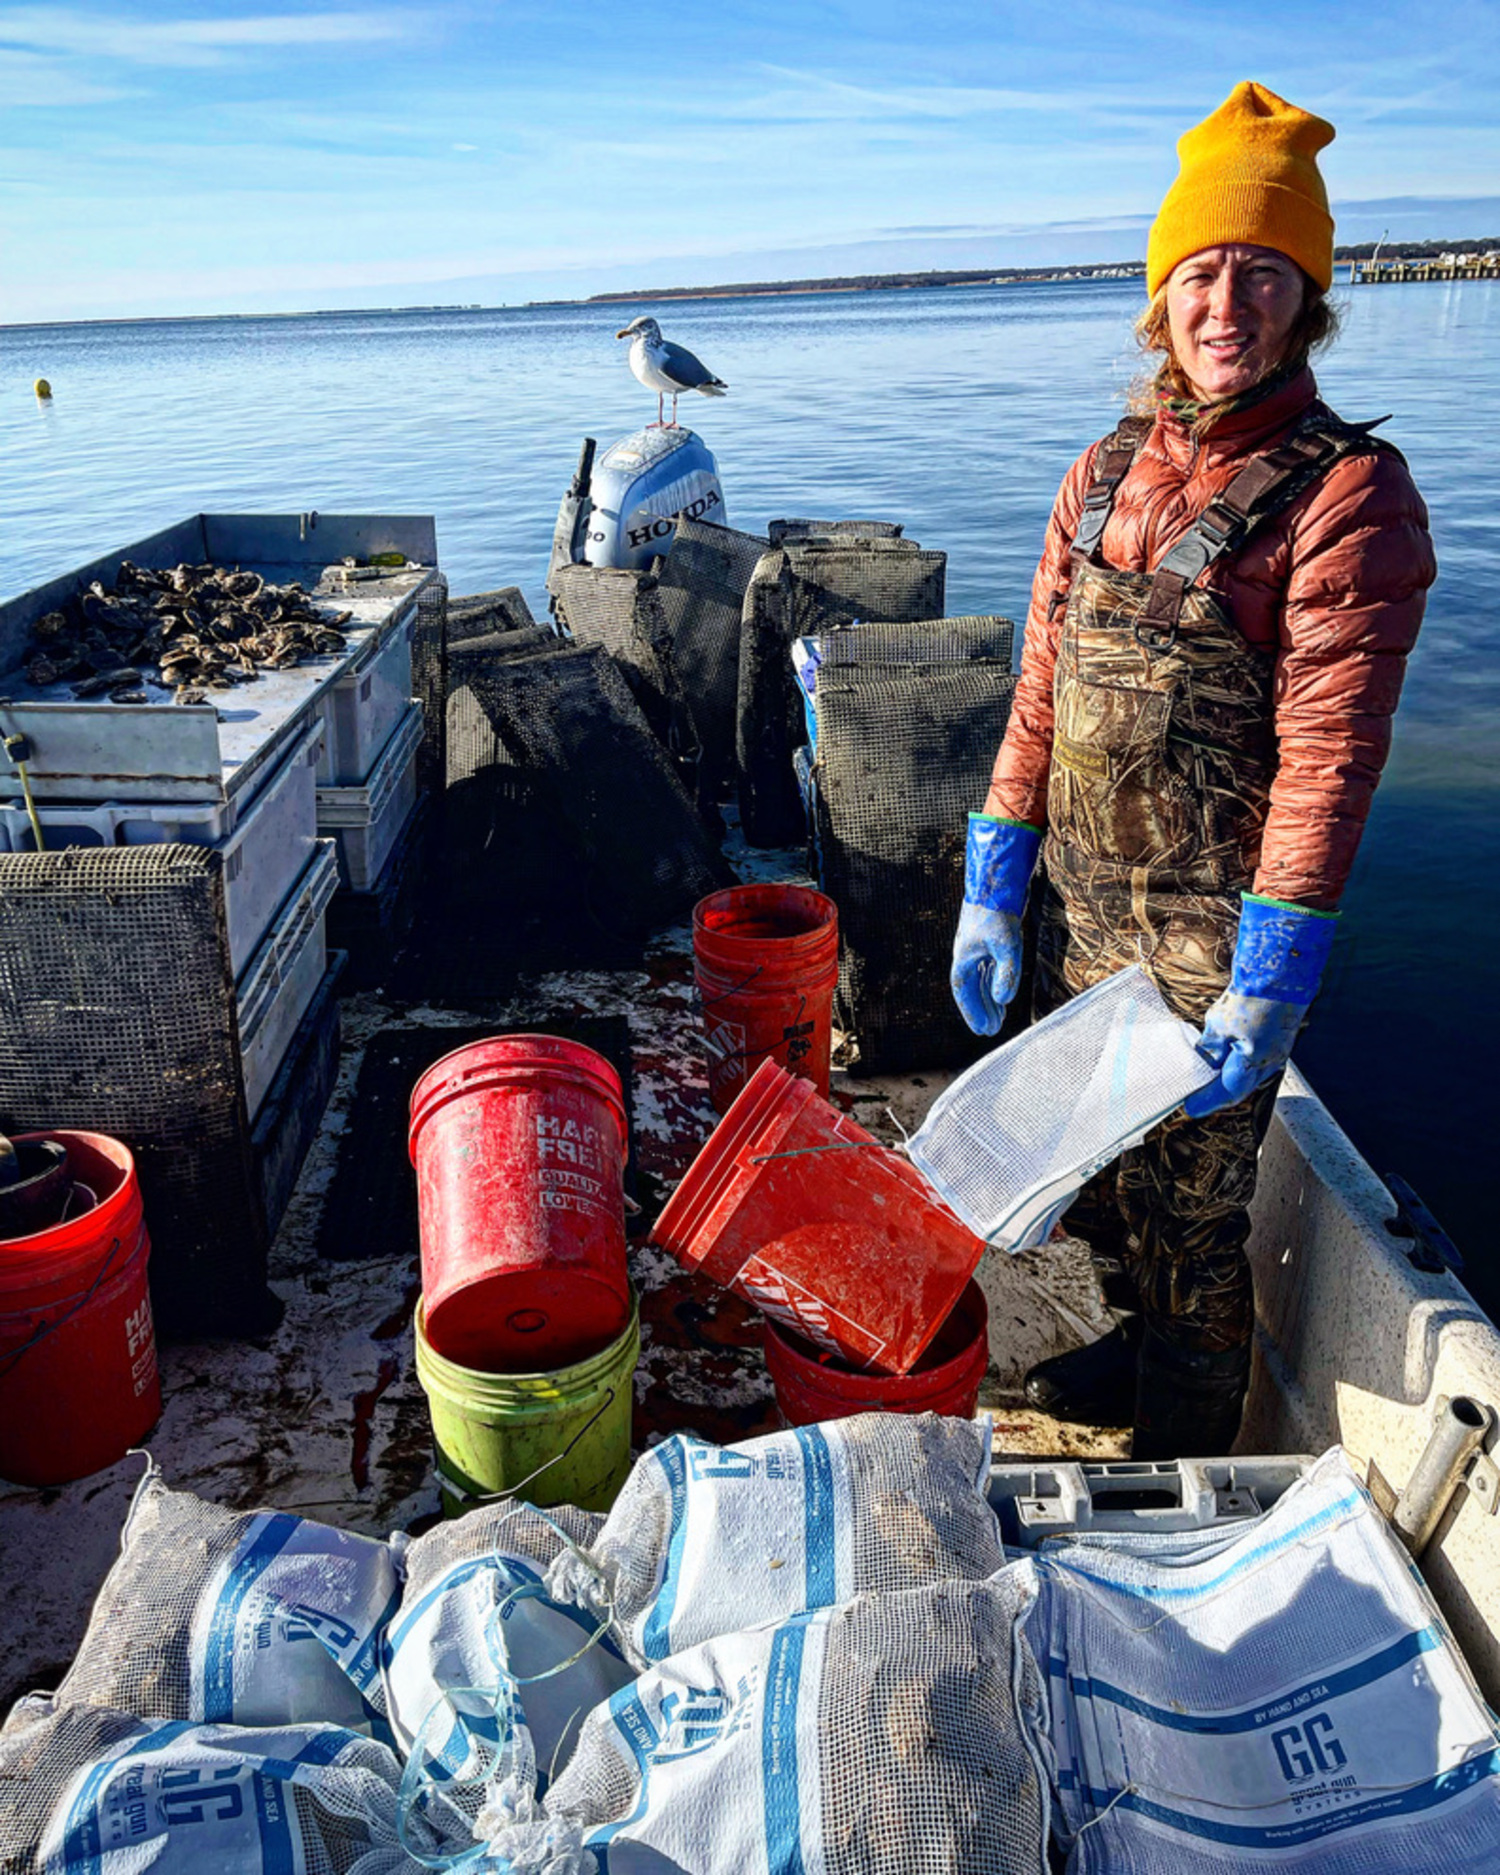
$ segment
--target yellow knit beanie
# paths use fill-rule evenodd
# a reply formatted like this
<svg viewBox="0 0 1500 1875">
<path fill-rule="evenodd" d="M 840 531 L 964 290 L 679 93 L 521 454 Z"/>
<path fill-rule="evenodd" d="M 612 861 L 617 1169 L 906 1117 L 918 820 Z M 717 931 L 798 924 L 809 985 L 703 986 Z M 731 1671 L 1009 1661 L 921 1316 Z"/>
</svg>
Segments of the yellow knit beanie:
<svg viewBox="0 0 1500 1875">
<path fill-rule="evenodd" d="M 1330 123 L 1289 103 L 1259 83 L 1244 80 L 1208 118 L 1178 139 L 1180 170 L 1152 226 L 1148 242 L 1147 287 L 1153 297 L 1180 261 L 1209 246 L 1239 243 L 1270 247 L 1292 258 L 1325 292 L 1332 283 L 1334 226 L 1315 154 L 1336 136 Z"/>
</svg>

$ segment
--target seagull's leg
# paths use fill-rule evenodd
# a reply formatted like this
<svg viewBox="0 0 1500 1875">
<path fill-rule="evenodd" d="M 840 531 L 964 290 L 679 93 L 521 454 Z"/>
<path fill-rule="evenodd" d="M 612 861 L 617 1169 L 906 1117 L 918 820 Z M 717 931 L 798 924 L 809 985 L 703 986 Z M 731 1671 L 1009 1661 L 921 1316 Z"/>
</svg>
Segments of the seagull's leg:
<svg viewBox="0 0 1500 1875">
<path fill-rule="evenodd" d="M 659 390 L 658 401 L 658 418 L 656 427 L 664 427 L 664 394 Z"/>
</svg>

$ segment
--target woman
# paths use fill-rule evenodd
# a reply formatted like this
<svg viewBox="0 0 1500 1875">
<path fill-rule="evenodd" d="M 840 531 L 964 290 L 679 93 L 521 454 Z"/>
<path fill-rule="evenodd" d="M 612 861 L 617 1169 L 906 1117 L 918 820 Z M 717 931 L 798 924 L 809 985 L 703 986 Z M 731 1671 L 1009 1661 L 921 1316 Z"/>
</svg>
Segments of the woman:
<svg viewBox="0 0 1500 1875">
<path fill-rule="evenodd" d="M 965 895 L 952 964 L 955 1000 L 976 1033 L 997 1033 L 1020 974 L 1021 916 L 1040 850 L 1037 1014 L 1130 964 L 1141 963 L 1179 1015 L 1199 1025 L 1218 1079 L 1087 1187 L 1069 1213 L 1068 1226 L 1090 1245 L 1119 1325 L 1110 1337 L 1032 1369 L 1027 1394 L 1057 1415 L 1117 1424 L 1133 1411 L 1136 1458 L 1227 1453 L 1238 1428 L 1249 1372 L 1254 1299 L 1245 1247 L 1257 1159 L 1280 1077 L 1332 943 L 1338 906 L 1385 756 L 1404 669 L 1436 570 L 1424 506 L 1397 451 L 1320 404 L 1307 355 L 1332 332 L 1333 225 L 1315 158 L 1334 129 L 1255 83 L 1245 83 L 1178 144 L 1181 170 L 1150 232 L 1142 344 L 1161 355 L 1148 406 L 1082 455 L 1062 482 L 1035 580 L 1016 699 L 983 814 L 971 816 Z"/>
</svg>

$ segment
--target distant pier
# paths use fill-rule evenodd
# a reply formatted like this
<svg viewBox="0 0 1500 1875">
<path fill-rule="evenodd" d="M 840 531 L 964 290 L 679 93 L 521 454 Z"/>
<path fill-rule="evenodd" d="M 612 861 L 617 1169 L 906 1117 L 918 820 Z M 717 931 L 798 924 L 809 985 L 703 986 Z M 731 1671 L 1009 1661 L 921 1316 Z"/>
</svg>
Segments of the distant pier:
<svg viewBox="0 0 1500 1875">
<path fill-rule="evenodd" d="M 1434 257 L 1355 260 L 1350 263 L 1350 285 L 1364 285 L 1426 281 L 1446 281 L 1484 279 L 1493 280 L 1500 279 L 1500 251 L 1481 254 L 1445 254 Z"/>
</svg>

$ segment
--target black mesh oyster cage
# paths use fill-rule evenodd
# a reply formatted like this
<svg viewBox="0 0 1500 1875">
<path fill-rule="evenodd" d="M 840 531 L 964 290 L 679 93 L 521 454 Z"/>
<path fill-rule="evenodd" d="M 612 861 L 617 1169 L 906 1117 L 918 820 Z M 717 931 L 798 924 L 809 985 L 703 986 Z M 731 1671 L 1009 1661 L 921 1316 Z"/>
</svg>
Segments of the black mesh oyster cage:
<svg viewBox="0 0 1500 1875">
<path fill-rule="evenodd" d="M 841 949 L 837 1020 L 856 1042 L 861 1071 L 885 1072 L 966 1062 L 981 1047 L 960 1020 L 949 987 L 952 942 L 961 904 L 968 813 L 983 802 L 1014 694 L 1011 621 L 996 617 L 972 616 L 853 628 L 822 634 L 816 684 L 817 742 L 807 781 L 819 884 L 839 906 Z"/>
</svg>

